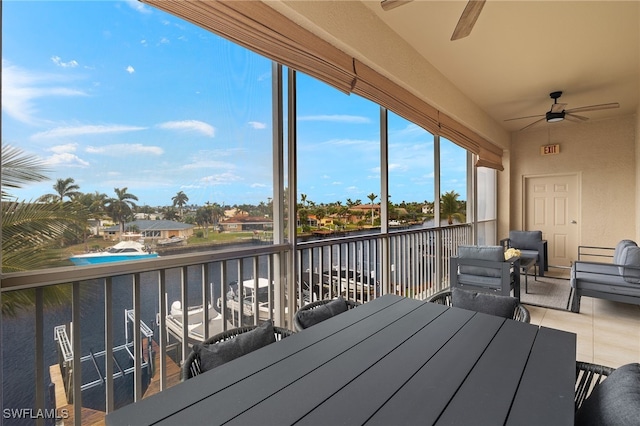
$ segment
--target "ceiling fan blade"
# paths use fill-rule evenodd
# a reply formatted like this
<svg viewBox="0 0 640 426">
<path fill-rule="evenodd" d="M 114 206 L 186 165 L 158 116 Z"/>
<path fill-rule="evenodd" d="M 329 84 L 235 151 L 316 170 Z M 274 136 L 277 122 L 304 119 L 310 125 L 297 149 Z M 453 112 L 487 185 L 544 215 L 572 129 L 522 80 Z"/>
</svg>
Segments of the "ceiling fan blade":
<svg viewBox="0 0 640 426">
<path fill-rule="evenodd" d="M 590 118 L 571 113 L 565 111 L 565 118 L 570 119 L 571 119 L 574 121 L 585 121 L 590 120 L 588 119 Z"/>
<path fill-rule="evenodd" d="M 451 41 L 457 40 L 468 36 L 473 28 L 484 6 L 486 0 L 469 0 L 458 22 L 451 38 Z"/>
<path fill-rule="evenodd" d="M 503 121 L 512 121 L 516 120 L 532 118 L 543 117 L 546 115 L 542 114 L 536 114 L 538 115 L 534 115 L 521 117 L 506 119 Z"/>
<path fill-rule="evenodd" d="M 533 126 L 536 124 L 541 122 L 545 120 L 544 116 L 543 118 L 540 119 L 535 121 L 524 127 L 520 129 L 520 131 L 524 130 Z"/>
<path fill-rule="evenodd" d="M 566 113 L 581 112 L 594 111 L 608 109 L 612 109 L 619 108 L 619 103 L 615 102 L 616 103 L 611 103 L 595 105 L 580 107 L 570 109 L 565 111 Z"/>
<path fill-rule="evenodd" d="M 563 108 L 569 104 L 563 103 L 554 103 L 551 108 L 551 112 L 561 112 L 565 109 Z"/>
<path fill-rule="evenodd" d="M 384 11 L 387 11 L 403 5 L 412 1 L 413 0 L 382 0 L 381 2 L 381 6 Z"/>
</svg>

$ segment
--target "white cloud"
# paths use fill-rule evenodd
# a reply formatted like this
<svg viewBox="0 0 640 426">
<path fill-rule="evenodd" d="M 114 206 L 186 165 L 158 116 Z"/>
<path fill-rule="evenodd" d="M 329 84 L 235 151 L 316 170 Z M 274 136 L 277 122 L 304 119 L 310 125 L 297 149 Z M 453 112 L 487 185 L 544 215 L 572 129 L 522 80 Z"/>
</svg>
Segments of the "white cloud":
<svg viewBox="0 0 640 426">
<path fill-rule="evenodd" d="M 86 168 L 90 166 L 90 163 L 80 158 L 76 155 L 68 152 L 62 153 L 57 153 L 45 160 L 45 164 L 49 166 L 63 167 L 82 168 Z"/>
<path fill-rule="evenodd" d="M 205 185 L 210 186 L 227 185 L 237 181 L 241 181 L 242 179 L 241 177 L 229 172 L 225 172 L 227 173 L 223 173 L 207 176 L 199 180 Z"/>
<path fill-rule="evenodd" d="M 86 153 L 97 154 L 101 154 L 109 156 L 120 157 L 135 155 L 161 155 L 165 152 L 163 148 L 156 146 L 147 146 L 140 144 L 114 144 L 98 147 L 90 146 L 86 148 Z"/>
<path fill-rule="evenodd" d="M 143 14 L 150 14 L 152 13 L 151 9 L 150 9 L 143 4 L 136 0 L 126 0 L 126 4 L 131 8 L 134 10 Z"/>
<path fill-rule="evenodd" d="M 3 59 L 2 64 L 2 110 L 11 117 L 23 123 L 34 125 L 41 124 L 45 121 L 36 117 L 38 111 L 36 101 L 41 98 L 54 96 L 67 97 L 88 96 L 84 91 L 57 85 L 61 82 L 68 82 L 71 77 L 59 75 L 34 72 L 11 64 Z"/>
<path fill-rule="evenodd" d="M 135 73 L 135 69 L 130 65 L 128 66 L 127 66 L 125 70 L 130 74 L 131 74 Z"/>
<path fill-rule="evenodd" d="M 298 118 L 298 121 L 312 121 L 335 122 L 346 123 L 359 124 L 363 124 L 370 123 L 369 118 L 361 116 L 345 115 L 314 115 L 312 116 L 303 116 Z"/>
<path fill-rule="evenodd" d="M 193 131 L 201 133 L 206 136 L 213 137 L 215 136 L 215 128 L 208 124 L 201 121 L 195 120 L 185 120 L 181 121 L 172 121 L 159 124 L 158 127 L 165 129 L 173 130 L 186 131 Z"/>
<path fill-rule="evenodd" d="M 72 60 L 68 62 L 63 62 L 61 58 L 58 56 L 54 56 L 50 59 L 57 65 L 63 68 L 74 68 L 78 66 L 79 65 L 77 61 L 73 60 Z"/>
<path fill-rule="evenodd" d="M 59 145 L 49 148 L 48 150 L 55 153 L 55 154 L 68 153 L 76 152 L 78 145 L 79 144 L 72 143 L 68 143 L 70 144 Z"/>
<path fill-rule="evenodd" d="M 410 168 L 403 164 L 394 163 L 390 163 L 388 166 L 388 170 L 391 172 L 396 171 L 405 171 L 410 170 L 408 169 Z"/>
<path fill-rule="evenodd" d="M 261 129 L 265 129 L 267 126 L 265 123 L 253 121 L 251 121 L 247 123 L 249 124 L 251 128 L 259 130 Z"/>
<path fill-rule="evenodd" d="M 144 130 L 146 128 L 144 127 L 119 125 L 83 125 L 79 126 L 58 127 L 47 131 L 34 134 L 31 139 L 35 140 L 40 139 L 49 139 L 74 137 L 84 135 L 90 135 L 128 132 Z"/>
<path fill-rule="evenodd" d="M 268 187 L 268 185 L 260 183 L 255 183 L 249 186 L 252 188 L 264 188 Z"/>
</svg>

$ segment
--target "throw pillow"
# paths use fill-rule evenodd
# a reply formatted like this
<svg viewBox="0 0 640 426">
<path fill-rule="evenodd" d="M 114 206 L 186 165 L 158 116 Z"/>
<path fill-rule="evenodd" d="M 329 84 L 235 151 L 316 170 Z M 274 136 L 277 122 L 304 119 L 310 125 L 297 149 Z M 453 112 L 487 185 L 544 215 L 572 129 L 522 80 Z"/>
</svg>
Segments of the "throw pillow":
<svg viewBox="0 0 640 426">
<path fill-rule="evenodd" d="M 269 320 L 263 323 L 252 330 L 240 334 L 228 340 L 223 341 L 211 344 L 197 344 L 193 346 L 194 352 L 199 352 L 201 372 L 204 372 L 251 352 L 276 341 L 272 322 Z"/>
<path fill-rule="evenodd" d="M 619 265 L 623 263 L 620 260 L 622 253 L 622 252 L 626 247 L 633 246 L 637 246 L 637 245 L 634 241 L 626 239 L 619 241 L 614 250 L 613 261 L 614 264 Z"/>
<path fill-rule="evenodd" d="M 640 364 L 634 363 L 621 366 L 612 372 L 603 382 L 598 385 L 582 404 L 576 415 L 575 424 L 582 426 L 591 425 L 595 426 L 610 425 L 622 426 L 629 425 L 638 425 L 640 420 Z"/>
<path fill-rule="evenodd" d="M 631 283 L 637 284 L 640 283 L 640 247 L 636 246 L 627 246 L 622 251 L 619 258 L 619 264 L 630 267 L 619 267 L 619 271 L 625 281 Z"/>
<path fill-rule="evenodd" d="M 452 290 L 452 306 L 460 308 L 488 314 L 505 318 L 512 319 L 518 303 L 518 299 L 514 297 L 475 292 L 454 287 Z"/>
<path fill-rule="evenodd" d="M 336 299 L 311 309 L 303 310 L 298 311 L 296 315 L 299 321 L 305 329 L 343 312 L 345 312 L 348 308 L 346 302 L 342 296 L 341 296 Z"/>
<path fill-rule="evenodd" d="M 470 259 L 497 262 L 504 262 L 504 250 L 502 246 L 484 246 L 462 245 L 458 247 L 458 259 Z M 485 267 L 460 265 L 460 273 L 463 274 L 476 275 L 492 277 L 501 277 L 501 273 L 502 271 L 500 265 L 496 265 L 496 267 Z"/>
</svg>

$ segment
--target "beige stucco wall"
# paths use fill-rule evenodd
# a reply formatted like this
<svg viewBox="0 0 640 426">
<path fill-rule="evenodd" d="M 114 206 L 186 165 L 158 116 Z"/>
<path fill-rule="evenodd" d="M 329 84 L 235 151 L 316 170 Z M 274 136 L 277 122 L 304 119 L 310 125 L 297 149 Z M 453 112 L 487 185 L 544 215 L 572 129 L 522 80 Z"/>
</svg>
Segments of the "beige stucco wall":
<svg viewBox="0 0 640 426">
<path fill-rule="evenodd" d="M 578 221 L 580 239 L 579 244 L 586 245 L 613 246 L 621 239 L 637 237 L 636 225 L 637 185 L 636 134 L 637 120 L 634 116 L 575 124 L 570 122 L 540 126 L 538 130 L 514 133 L 511 146 L 509 174 L 501 177 L 509 187 L 509 199 L 499 198 L 499 206 L 509 211 L 509 229 L 522 229 L 523 206 L 522 191 L 523 176 L 536 175 L 548 175 L 569 172 L 579 173 L 581 178 L 581 196 L 580 217 Z M 559 143 L 561 151 L 559 155 L 541 156 L 540 146 Z M 501 227 L 499 238 L 505 237 L 508 230 Z M 503 187 L 499 193 L 505 195 Z"/>
<path fill-rule="evenodd" d="M 295 1 L 266 1 L 267 4 L 296 23 L 315 34 L 399 84 L 424 100 L 432 106 L 456 119 L 489 141 L 502 148 L 508 148 L 510 140 L 509 133 L 468 98 L 441 73 L 387 26 L 381 22 L 373 12 L 359 1 Z"/>
</svg>

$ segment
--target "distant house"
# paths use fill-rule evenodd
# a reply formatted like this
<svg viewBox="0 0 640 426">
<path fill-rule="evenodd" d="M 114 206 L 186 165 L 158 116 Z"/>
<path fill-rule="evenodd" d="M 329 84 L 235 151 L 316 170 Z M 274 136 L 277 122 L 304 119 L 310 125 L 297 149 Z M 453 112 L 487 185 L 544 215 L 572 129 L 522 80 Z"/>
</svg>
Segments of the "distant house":
<svg viewBox="0 0 640 426">
<path fill-rule="evenodd" d="M 253 231 L 264 231 L 273 229 L 273 220 L 267 217 L 253 216 L 246 216 L 242 215 L 233 217 L 220 222 L 219 221 L 219 226 L 221 226 L 223 231 L 230 232 Z"/>
<path fill-rule="evenodd" d="M 370 220 L 373 211 L 373 217 L 380 217 L 380 208 L 381 210 L 380 204 L 360 204 L 362 205 L 352 206 L 349 210 L 356 211 L 360 211 L 364 213 L 362 219 L 366 220 L 367 218 Z"/>
<path fill-rule="evenodd" d="M 135 220 L 162 220 L 163 218 L 163 214 L 161 213 L 135 213 L 134 216 Z"/>
<path fill-rule="evenodd" d="M 194 225 L 167 220 L 137 220 L 125 223 L 125 234 L 121 233 L 120 225 L 112 226 L 104 229 L 104 239 L 117 240 L 136 238 L 140 238 L 154 240 L 175 237 L 180 237 L 189 238 L 193 233 Z"/>
</svg>

